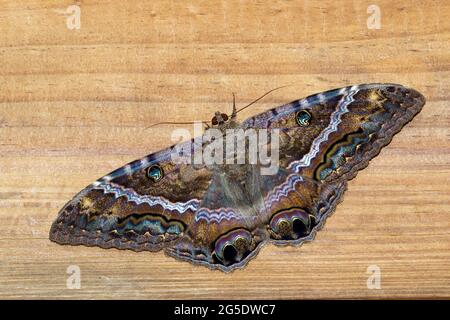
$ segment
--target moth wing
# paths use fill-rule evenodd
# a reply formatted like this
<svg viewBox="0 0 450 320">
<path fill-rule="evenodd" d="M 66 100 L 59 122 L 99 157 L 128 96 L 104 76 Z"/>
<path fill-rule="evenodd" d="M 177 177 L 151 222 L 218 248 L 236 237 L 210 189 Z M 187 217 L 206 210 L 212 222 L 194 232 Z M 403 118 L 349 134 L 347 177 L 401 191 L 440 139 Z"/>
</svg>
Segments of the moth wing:
<svg viewBox="0 0 450 320">
<path fill-rule="evenodd" d="M 205 165 L 174 163 L 171 156 L 174 146 L 128 164 L 101 178 L 80 192 L 61 209 L 50 230 L 50 240 L 62 244 L 96 246 L 108 248 L 155 251 L 164 250 L 169 256 L 226 271 L 242 266 L 254 255 L 267 236 L 252 219 L 257 213 L 252 201 L 246 195 L 240 183 L 217 168 L 213 170 Z M 154 181 L 148 176 L 151 168 L 158 168 L 163 176 L 159 181 Z M 252 176 L 243 168 L 244 179 Z M 187 149 L 194 147 L 189 144 Z"/>
<path fill-rule="evenodd" d="M 390 142 L 393 136 L 421 110 L 426 99 L 417 91 L 395 84 L 366 84 L 332 90 L 307 97 L 270 110 L 248 119 L 243 123 L 246 128 L 280 129 L 279 169 L 290 171 L 289 178 L 278 185 L 275 193 L 271 190 L 265 190 L 266 198 L 266 206 L 272 214 L 267 223 L 272 241 L 277 244 L 300 243 L 313 237 L 314 231 L 320 228 L 325 220 L 334 210 L 345 190 L 347 181 L 355 176 L 358 171 L 367 166 L 368 162 L 380 152 L 381 148 Z M 261 184 L 265 189 L 266 182 L 269 178 L 262 178 Z"/>
<path fill-rule="evenodd" d="M 211 173 L 207 168 L 201 165 L 193 165 L 174 162 L 171 157 L 174 146 L 130 163 L 101 178 L 84 189 L 63 207 L 60 211 L 50 230 L 50 240 L 63 244 L 97 246 L 108 248 L 157 251 L 180 238 L 194 218 L 195 213 L 210 183 Z M 189 150 L 194 142 L 190 141 L 182 144 Z M 156 182 L 158 173 L 162 174 L 161 179 Z"/>
<path fill-rule="evenodd" d="M 334 209 L 345 189 L 347 180 L 367 164 L 404 124 L 411 120 L 424 104 L 424 97 L 413 90 L 397 85 L 369 84 L 338 89 L 305 98 L 271 110 L 246 120 L 243 124 L 243 128 L 280 128 L 279 171 L 274 175 L 262 175 L 258 165 L 245 166 L 236 176 L 222 170 L 214 170 L 203 165 L 177 164 L 171 158 L 172 147 L 131 163 L 100 179 L 82 191 L 62 209 L 50 232 L 50 239 L 65 244 L 79 244 L 152 251 L 163 249 L 171 256 L 226 271 L 243 266 L 258 250 L 267 237 L 277 244 L 300 243 L 313 237 L 314 233 Z M 155 183 L 149 176 L 150 168 L 160 168 L 163 178 Z M 192 150 L 193 141 L 186 143 L 187 149 Z"/>
<path fill-rule="evenodd" d="M 195 216 L 195 223 L 191 224 L 182 239 L 165 249 L 169 255 L 189 261 L 206 265 L 211 268 L 227 271 L 242 267 L 253 257 L 257 254 L 261 246 L 268 238 L 269 234 L 266 227 L 266 222 L 271 213 L 272 208 L 266 207 L 266 202 L 264 198 L 280 191 L 276 188 L 285 181 L 290 173 L 286 171 L 270 176 L 263 176 L 259 173 L 261 169 L 259 165 L 244 165 L 239 169 L 233 170 L 238 176 L 220 169 L 216 168 L 209 187 Z"/>
</svg>

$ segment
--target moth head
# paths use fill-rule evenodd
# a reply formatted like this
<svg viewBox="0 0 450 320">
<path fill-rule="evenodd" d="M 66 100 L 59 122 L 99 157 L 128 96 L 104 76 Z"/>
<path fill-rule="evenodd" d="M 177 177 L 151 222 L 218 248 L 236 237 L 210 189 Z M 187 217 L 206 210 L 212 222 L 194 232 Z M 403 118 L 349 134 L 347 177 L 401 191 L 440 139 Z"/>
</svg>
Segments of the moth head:
<svg viewBox="0 0 450 320">
<path fill-rule="evenodd" d="M 221 113 L 218 111 L 217 111 L 211 121 L 212 125 L 214 126 L 218 126 L 223 124 L 228 121 L 229 118 L 227 114 L 223 113 Z"/>
</svg>

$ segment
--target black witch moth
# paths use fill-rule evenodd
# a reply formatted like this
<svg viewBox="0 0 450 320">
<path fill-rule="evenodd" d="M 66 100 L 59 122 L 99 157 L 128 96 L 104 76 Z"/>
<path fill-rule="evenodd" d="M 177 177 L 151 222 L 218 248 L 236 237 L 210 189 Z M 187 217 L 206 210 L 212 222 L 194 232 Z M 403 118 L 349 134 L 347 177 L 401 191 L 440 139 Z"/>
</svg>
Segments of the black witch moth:
<svg viewBox="0 0 450 320">
<path fill-rule="evenodd" d="M 418 91 L 395 84 L 364 84 L 327 91 L 277 107 L 250 118 L 241 123 L 237 121 L 235 109 L 231 117 L 217 112 L 212 121 L 212 126 L 226 133 L 228 128 L 247 129 L 279 129 L 279 165 L 276 174 L 262 175 L 258 164 L 203 164 L 175 163 L 172 156 L 173 146 L 130 163 L 101 178 L 83 190 L 62 208 L 50 231 L 50 240 L 62 244 L 96 246 L 108 248 L 155 251 L 163 250 L 170 256 L 224 271 L 229 271 L 245 265 L 259 250 L 264 243 L 270 242 L 276 245 L 297 245 L 312 239 L 339 202 L 346 188 L 346 184 L 377 155 L 382 147 L 389 143 L 394 135 L 420 111 L 426 101 Z M 194 148 L 195 140 L 185 142 L 184 147 Z M 202 142 L 201 148 L 208 148 L 208 143 Z"/>
</svg>

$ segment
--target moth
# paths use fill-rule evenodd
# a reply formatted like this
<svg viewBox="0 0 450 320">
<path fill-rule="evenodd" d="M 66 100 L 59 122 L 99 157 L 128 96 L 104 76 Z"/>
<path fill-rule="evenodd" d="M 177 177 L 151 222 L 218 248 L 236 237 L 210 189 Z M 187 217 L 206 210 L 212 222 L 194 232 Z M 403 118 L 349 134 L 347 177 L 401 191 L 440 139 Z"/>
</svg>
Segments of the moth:
<svg viewBox="0 0 450 320">
<path fill-rule="evenodd" d="M 95 246 L 140 251 L 164 251 L 169 256 L 227 272 L 246 265 L 265 243 L 280 245 L 297 245 L 312 240 L 343 196 L 347 183 L 379 153 L 381 148 L 389 143 L 394 135 L 420 111 L 425 103 L 425 97 L 415 90 L 396 84 L 361 84 L 323 92 L 269 110 L 240 122 L 237 119 L 235 107 L 231 116 L 217 112 L 211 122 L 213 127 L 225 133 L 228 128 L 253 129 L 279 129 L 279 168 L 275 175 L 261 175 L 260 164 L 219 164 L 211 165 L 174 162 L 171 156 L 173 146 L 132 162 L 97 180 L 79 193 L 61 209 L 50 230 L 50 240 L 61 244 Z M 195 140 L 185 142 L 184 147 L 194 147 Z M 207 148 L 207 142 L 200 147 Z"/>
</svg>

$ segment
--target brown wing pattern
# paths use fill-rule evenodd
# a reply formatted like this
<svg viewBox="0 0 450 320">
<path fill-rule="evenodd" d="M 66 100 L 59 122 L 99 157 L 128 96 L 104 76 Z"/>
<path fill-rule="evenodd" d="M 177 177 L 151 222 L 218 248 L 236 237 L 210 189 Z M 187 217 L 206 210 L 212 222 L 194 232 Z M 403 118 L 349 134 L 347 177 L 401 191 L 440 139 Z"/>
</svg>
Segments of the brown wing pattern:
<svg viewBox="0 0 450 320">
<path fill-rule="evenodd" d="M 169 255 L 198 264 L 227 271 L 243 266 L 256 254 L 263 243 L 270 241 L 276 244 L 298 244 L 311 239 L 335 208 L 345 190 L 347 182 L 389 143 L 393 136 L 421 110 L 426 100 L 417 91 L 393 84 L 367 84 L 333 90 L 311 96 L 267 111 L 243 122 L 239 127 L 243 129 L 280 129 L 279 169 L 276 175 L 261 175 L 258 164 L 208 166 L 173 163 L 170 157 L 172 147 L 131 163 L 100 179 L 82 191 L 61 210 L 50 231 L 50 239 L 61 244 L 79 244 L 109 248 L 156 251 L 163 249 Z M 193 140 L 187 145 L 192 148 Z"/>
</svg>

